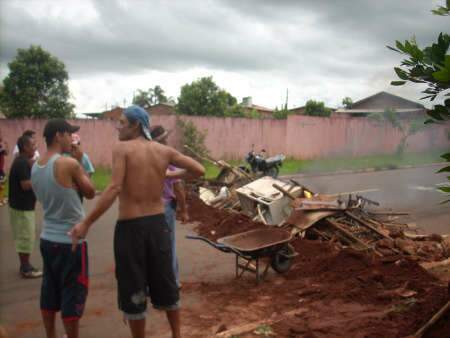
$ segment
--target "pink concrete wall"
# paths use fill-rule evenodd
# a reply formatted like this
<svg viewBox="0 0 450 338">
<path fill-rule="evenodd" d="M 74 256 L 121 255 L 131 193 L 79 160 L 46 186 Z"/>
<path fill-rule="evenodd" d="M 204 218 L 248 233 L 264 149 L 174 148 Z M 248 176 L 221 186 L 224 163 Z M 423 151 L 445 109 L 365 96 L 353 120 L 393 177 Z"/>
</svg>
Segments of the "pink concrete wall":
<svg viewBox="0 0 450 338">
<path fill-rule="evenodd" d="M 327 118 L 294 115 L 285 120 L 265 119 L 261 120 L 229 118 L 181 117 L 185 120 L 192 121 L 198 129 L 207 132 L 205 143 L 213 157 L 227 159 L 242 159 L 254 144 L 257 151 L 265 148 L 270 156 L 281 152 L 290 157 L 307 159 L 339 156 L 358 156 L 371 154 L 394 153 L 402 137 L 402 133 L 388 123 L 380 123 L 364 118 L 343 118 L 339 117 Z M 95 165 L 109 167 L 111 163 L 111 148 L 118 140 L 114 122 L 106 120 L 77 120 L 72 122 L 81 126 L 80 133 L 83 147 Z M 449 135 L 450 124 L 445 125 L 433 125 L 408 138 L 407 152 L 420 152 L 432 149 L 450 147 Z M 37 131 L 39 152 L 45 152 L 45 142 L 41 136 L 46 120 L 0 120 L 0 130 L 12 149 L 18 138 L 24 130 L 31 129 Z M 160 124 L 170 131 L 169 144 L 173 146 L 180 146 L 181 134 L 176 125 L 176 116 L 157 115 L 152 117 L 152 125 Z M 13 156 L 7 156 L 6 164 L 8 169 Z"/>
<path fill-rule="evenodd" d="M 255 146 L 255 150 L 259 151 L 264 148 L 269 154 L 284 153 L 286 149 L 286 123 L 284 120 L 262 119 L 261 120 L 240 118 L 216 118 L 194 117 L 183 117 L 183 119 L 192 121 L 200 131 L 206 131 L 205 145 L 210 150 L 211 156 L 216 158 L 237 159 L 242 159 L 251 149 L 253 143 Z"/>
<path fill-rule="evenodd" d="M 345 118 L 339 117 L 327 118 L 304 116 L 290 116 L 287 122 L 286 153 L 295 158 L 315 158 L 339 156 L 360 156 L 370 154 L 385 154 L 394 153 L 403 136 L 400 130 L 391 126 L 389 122 L 377 122 L 371 119 L 359 118 Z M 450 147 L 448 136 L 450 129 L 450 124 L 445 125 L 430 125 L 418 133 L 408 137 L 406 151 L 411 152 L 419 152 L 431 149 Z"/>
</svg>

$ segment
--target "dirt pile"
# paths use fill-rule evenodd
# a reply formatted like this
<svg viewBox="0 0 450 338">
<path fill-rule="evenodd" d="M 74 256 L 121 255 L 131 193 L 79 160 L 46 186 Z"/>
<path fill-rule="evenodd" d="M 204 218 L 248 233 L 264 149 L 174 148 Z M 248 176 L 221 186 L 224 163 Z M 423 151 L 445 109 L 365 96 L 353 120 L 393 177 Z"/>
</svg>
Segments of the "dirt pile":
<svg viewBox="0 0 450 338">
<path fill-rule="evenodd" d="M 267 281 L 255 288 L 254 277 L 249 275 L 244 278 L 221 284 L 203 283 L 197 286 L 198 290 L 205 295 L 209 302 L 202 309 L 210 317 L 210 325 L 233 327 L 267 318 L 272 318 L 292 310 L 304 308 L 308 311 L 271 325 L 276 337 L 403 337 L 415 333 L 447 300 L 447 288 L 414 261 L 402 259 L 396 263 L 384 263 L 379 257 L 358 252 L 351 249 L 338 250 L 329 242 L 297 240 L 292 243 L 299 254 L 290 271 L 282 275 L 271 273 Z M 441 321 L 438 330 L 444 333 L 448 328 L 448 323 Z M 258 337 L 252 332 L 247 332 L 239 337 Z M 429 337 L 436 337 L 432 331 Z"/>
<path fill-rule="evenodd" d="M 272 273 L 268 280 L 255 288 L 254 276 L 247 275 L 244 279 L 232 280 L 232 272 L 230 272 L 230 280 L 223 284 L 211 283 L 192 284 L 185 292 L 200 291 L 208 301 L 201 309 L 202 313 L 208 313 L 208 324 L 198 323 L 212 327 L 232 327 L 266 318 L 270 318 L 294 309 L 307 308 L 307 312 L 273 324 L 272 328 L 277 337 L 403 337 L 413 334 L 423 325 L 444 305 L 448 297 L 446 285 L 430 274 L 416 262 L 419 253 L 404 256 L 400 254 L 395 260 L 388 261 L 374 254 L 369 254 L 349 248 L 344 249 L 332 242 L 316 240 L 312 241 L 298 239 L 292 243 L 298 253 L 290 271 L 282 275 Z M 267 227 L 261 223 L 254 222 L 246 216 L 207 206 L 194 194 L 189 194 L 188 198 L 191 220 L 199 223 L 196 229 L 199 235 L 215 240 L 222 237 L 254 229 Z M 424 337 L 450 337 L 450 325 L 448 315 Z M 258 337 L 253 332 L 244 333 L 239 337 Z M 194 322 L 196 314 L 192 313 L 192 318 Z M 424 241 L 418 244 L 430 244 Z M 435 240 L 432 244 L 442 242 Z M 407 242 L 399 241 L 399 245 Z"/>
<path fill-rule="evenodd" d="M 200 236 L 206 237 L 214 241 L 222 237 L 260 228 L 267 228 L 264 224 L 252 221 L 250 218 L 244 215 L 230 212 L 220 209 L 214 208 L 205 204 L 197 195 L 190 193 L 187 197 L 187 202 L 189 206 L 189 212 L 190 220 L 194 222 L 198 222 L 198 225 L 195 229 Z"/>
</svg>

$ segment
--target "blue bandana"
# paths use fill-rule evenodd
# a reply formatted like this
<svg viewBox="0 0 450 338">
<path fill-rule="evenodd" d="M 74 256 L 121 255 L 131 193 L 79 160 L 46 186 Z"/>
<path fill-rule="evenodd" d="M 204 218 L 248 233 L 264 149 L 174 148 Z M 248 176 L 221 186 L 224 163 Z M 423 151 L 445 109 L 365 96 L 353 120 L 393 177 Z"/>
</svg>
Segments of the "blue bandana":
<svg viewBox="0 0 450 338">
<path fill-rule="evenodd" d="M 152 138 L 150 132 L 150 122 L 149 113 L 145 110 L 139 106 L 135 105 L 132 105 L 124 110 L 123 113 L 127 118 L 130 121 L 137 121 L 140 125 L 143 133 L 146 139 L 151 140 Z"/>
</svg>

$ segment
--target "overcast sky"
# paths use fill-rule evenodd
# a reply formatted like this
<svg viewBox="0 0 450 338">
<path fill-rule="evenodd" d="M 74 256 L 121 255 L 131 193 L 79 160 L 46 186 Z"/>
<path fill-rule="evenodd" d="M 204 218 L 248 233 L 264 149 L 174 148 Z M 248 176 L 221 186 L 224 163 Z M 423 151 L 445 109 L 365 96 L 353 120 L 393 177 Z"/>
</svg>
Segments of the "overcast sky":
<svg viewBox="0 0 450 338">
<path fill-rule="evenodd" d="M 160 85 L 169 96 L 177 97 L 181 86 L 203 76 L 212 75 L 216 83 L 239 99 L 252 95 L 253 103 L 273 108 L 282 104 L 289 89 L 289 107 L 301 106 L 309 99 L 323 100 L 329 106 L 340 106 L 343 97 L 349 96 L 355 101 L 383 90 L 418 101 L 421 96 L 417 87 L 411 85 L 399 88 L 390 86 L 390 81 L 396 78 L 392 68 L 401 62 L 401 56 L 384 47 L 415 36 L 420 45 L 427 45 L 436 40 L 438 32 L 449 32 L 450 20 L 446 17 L 433 16 L 430 10 L 443 2 L 419 0 L 321 0 L 192 0 L 140 1 L 108 0 L 24 1 L 0 0 L 0 77 L 4 78 L 8 72 L 7 64 L 15 57 L 17 48 L 28 48 L 31 44 L 40 45 L 64 62 L 69 74 L 72 98 L 77 113 L 102 111 L 114 104 L 130 104 L 135 90 Z"/>
</svg>

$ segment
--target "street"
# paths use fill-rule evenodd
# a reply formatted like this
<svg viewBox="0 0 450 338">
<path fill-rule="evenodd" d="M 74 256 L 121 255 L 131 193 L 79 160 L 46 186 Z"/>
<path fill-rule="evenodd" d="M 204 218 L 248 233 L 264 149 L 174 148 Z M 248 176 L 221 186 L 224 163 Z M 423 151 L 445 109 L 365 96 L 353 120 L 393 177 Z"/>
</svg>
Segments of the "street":
<svg viewBox="0 0 450 338">
<path fill-rule="evenodd" d="M 379 189 L 373 192 L 363 193 L 366 197 L 382 203 L 382 208 L 411 212 L 406 221 L 422 225 L 425 232 L 450 233 L 450 204 L 438 205 L 445 196 L 434 190 L 435 185 L 444 181 L 445 175 L 435 174 L 439 167 L 429 167 L 365 173 L 307 177 L 299 178 L 299 182 L 315 191 L 323 193 L 333 193 L 372 189 Z M 121 315 L 117 308 L 112 245 L 113 231 L 117 214 L 117 203 L 92 227 L 88 237 L 89 249 L 90 289 L 85 315 L 81 322 L 82 337 L 90 338 L 107 337 L 129 337 L 129 329 L 123 324 Z M 18 272 L 18 259 L 14 249 L 8 217 L 8 209 L 4 206 L 0 211 L 0 324 L 6 326 L 11 337 L 24 338 L 44 337 L 44 331 L 40 317 L 39 306 L 40 280 L 25 280 L 20 278 Z M 181 293 L 183 312 L 201 311 L 202 305 L 207 301 L 200 292 L 189 292 L 189 286 L 195 284 L 232 281 L 234 276 L 234 261 L 231 257 L 201 243 L 185 239 L 186 234 L 193 231 L 195 224 L 177 224 L 177 247 L 180 264 L 180 277 L 184 287 Z M 147 329 L 151 337 L 169 337 L 169 328 L 163 313 L 150 309 L 148 318 Z M 41 260 L 37 243 L 31 260 L 35 266 L 41 268 Z M 183 321 L 183 332 L 189 332 L 191 337 L 202 337 L 202 333 L 193 334 L 194 328 L 189 329 L 189 321 Z M 38 223 L 37 230 L 38 234 L 41 228 L 42 212 L 38 207 L 37 217 Z M 93 201 L 84 201 L 88 212 L 93 206 Z M 60 321 L 58 319 L 58 332 L 62 332 Z"/>
</svg>

